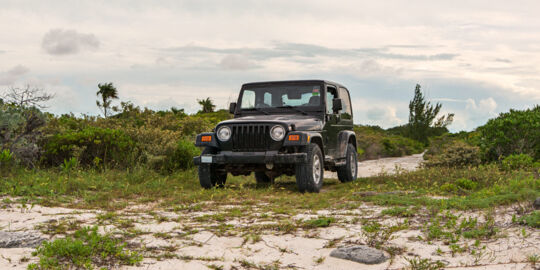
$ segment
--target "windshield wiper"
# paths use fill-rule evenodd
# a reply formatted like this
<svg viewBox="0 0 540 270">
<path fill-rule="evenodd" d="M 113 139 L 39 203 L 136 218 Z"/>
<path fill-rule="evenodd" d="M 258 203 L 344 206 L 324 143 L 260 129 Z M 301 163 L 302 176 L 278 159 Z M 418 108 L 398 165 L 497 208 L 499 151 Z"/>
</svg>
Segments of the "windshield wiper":
<svg viewBox="0 0 540 270">
<path fill-rule="evenodd" d="M 285 106 L 280 106 L 276 108 L 289 108 L 299 112 L 305 115 L 307 115 L 309 114 L 305 111 L 297 107 L 289 105 L 283 105 Z"/>
<path fill-rule="evenodd" d="M 265 115 L 269 115 L 269 113 L 261 108 L 253 107 L 254 108 L 241 109 L 244 110 L 248 111 L 251 110 L 256 110 L 265 114 Z"/>
</svg>

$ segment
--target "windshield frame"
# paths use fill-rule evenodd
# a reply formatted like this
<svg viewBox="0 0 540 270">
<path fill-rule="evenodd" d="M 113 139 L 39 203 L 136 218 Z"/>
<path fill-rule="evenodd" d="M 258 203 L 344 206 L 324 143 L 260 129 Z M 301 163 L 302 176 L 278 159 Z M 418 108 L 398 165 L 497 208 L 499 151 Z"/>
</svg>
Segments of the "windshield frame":
<svg viewBox="0 0 540 270">
<path fill-rule="evenodd" d="M 244 84 L 241 89 L 239 96 L 238 95 L 236 114 L 254 114 L 258 115 L 263 113 L 253 108 L 241 108 L 242 100 L 245 90 L 252 90 L 256 88 L 288 86 L 319 86 L 320 91 L 321 101 L 319 105 L 315 106 L 292 106 L 292 108 L 284 107 L 270 107 L 260 108 L 269 114 L 281 114 L 288 113 L 301 114 L 296 108 L 300 109 L 311 115 L 316 114 L 325 113 L 325 85 L 323 82 L 315 81 L 301 81 L 297 82 L 291 81 L 285 81 L 283 82 L 278 82 L 256 83 Z"/>
</svg>

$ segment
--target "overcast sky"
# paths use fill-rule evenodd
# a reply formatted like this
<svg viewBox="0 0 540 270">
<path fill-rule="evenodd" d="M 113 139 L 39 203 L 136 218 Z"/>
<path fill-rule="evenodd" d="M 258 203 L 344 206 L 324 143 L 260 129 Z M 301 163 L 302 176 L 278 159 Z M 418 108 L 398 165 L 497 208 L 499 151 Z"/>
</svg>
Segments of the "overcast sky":
<svg viewBox="0 0 540 270">
<path fill-rule="evenodd" d="M 540 1 L 320 1 L 316 0 L 228 1 L 195 0 L 191 1 L 14 1 L 0 0 L 0 90 L 27 84 L 38 86 L 57 94 L 47 110 L 56 114 L 69 112 L 95 114 L 99 112 L 95 104 L 98 83 L 113 82 L 119 90 L 120 99 L 153 109 L 184 108 L 188 112 L 197 112 L 197 98 L 211 97 L 221 109 L 235 99 L 242 83 L 262 80 L 325 79 L 341 82 L 351 90 L 356 123 L 378 125 L 385 128 L 406 123 L 408 118 L 408 105 L 416 83 L 421 84 L 430 100 L 443 103 L 443 111 L 456 113 L 452 131 L 471 130 L 509 108 L 524 109 L 540 104 Z"/>
</svg>

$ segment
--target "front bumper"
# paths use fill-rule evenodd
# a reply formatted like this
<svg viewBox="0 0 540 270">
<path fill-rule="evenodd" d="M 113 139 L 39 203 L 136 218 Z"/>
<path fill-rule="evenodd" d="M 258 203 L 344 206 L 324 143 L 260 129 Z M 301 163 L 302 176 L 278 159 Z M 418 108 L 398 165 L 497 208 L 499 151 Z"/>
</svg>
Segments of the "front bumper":
<svg viewBox="0 0 540 270">
<path fill-rule="evenodd" d="M 223 151 L 218 154 L 199 156 L 193 158 L 194 165 L 207 164 L 281 164 L 296 164 L 306 162 L 307 158 L 307 153 L 300 153 L 280 154 L 276 151 L 256 152 L 241 152 Z"/>
</svg>

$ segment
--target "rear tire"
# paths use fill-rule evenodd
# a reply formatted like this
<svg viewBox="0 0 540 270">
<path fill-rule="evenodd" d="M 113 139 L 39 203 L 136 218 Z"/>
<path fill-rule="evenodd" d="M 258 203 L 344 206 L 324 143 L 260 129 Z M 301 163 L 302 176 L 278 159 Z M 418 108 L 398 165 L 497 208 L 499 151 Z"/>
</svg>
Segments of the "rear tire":
<svg viewBox="0 0 540 270">
<path fill-rule="evenodd" d="M 346 164 L 343 166 L 337 167 L 337 170 L 338 178 L 342 183 L 349 182 L 356 180 L 357 177 L 358 167 L 357 153 L 355 148 L 353 144 L 348 144 L 345 159 L 346 157 Z"/>
<path fill-rule="evenodd" d="M 271 183 L 272 181 L 272 179 L 265 174 L 267 173 L 261 172 L 255 172 L 255 177 L 257 185 L 267 185 Z"/>
<path fill-rule="evenodd" d="M 304 151 L 307 155 L 307 161 L 296 165 L 296 180 L 298 188 L 300 192 L 306 192 L 318 193 L 322 187 L 324 175 L 324 161 L 321 149 L 319 147 L 317 144 L 310 144 L 304 147 Z"/>
<path fill-rule="evenodd" d="M 217 165 L 213 164 L 207 164 L 201 163 L 198 168 L 198 172 L 200 184 L 204 189 L 209 189 L 215 186 L 219 187 L 223 187 L 226 181 L 227 176 L 227 172 L 221 172 L 217 171 Z M 217 154 L 217 150 L 214 148 L 207 147 L 202 151 L 201 156 L 207 154 Z"/>
</svg>

